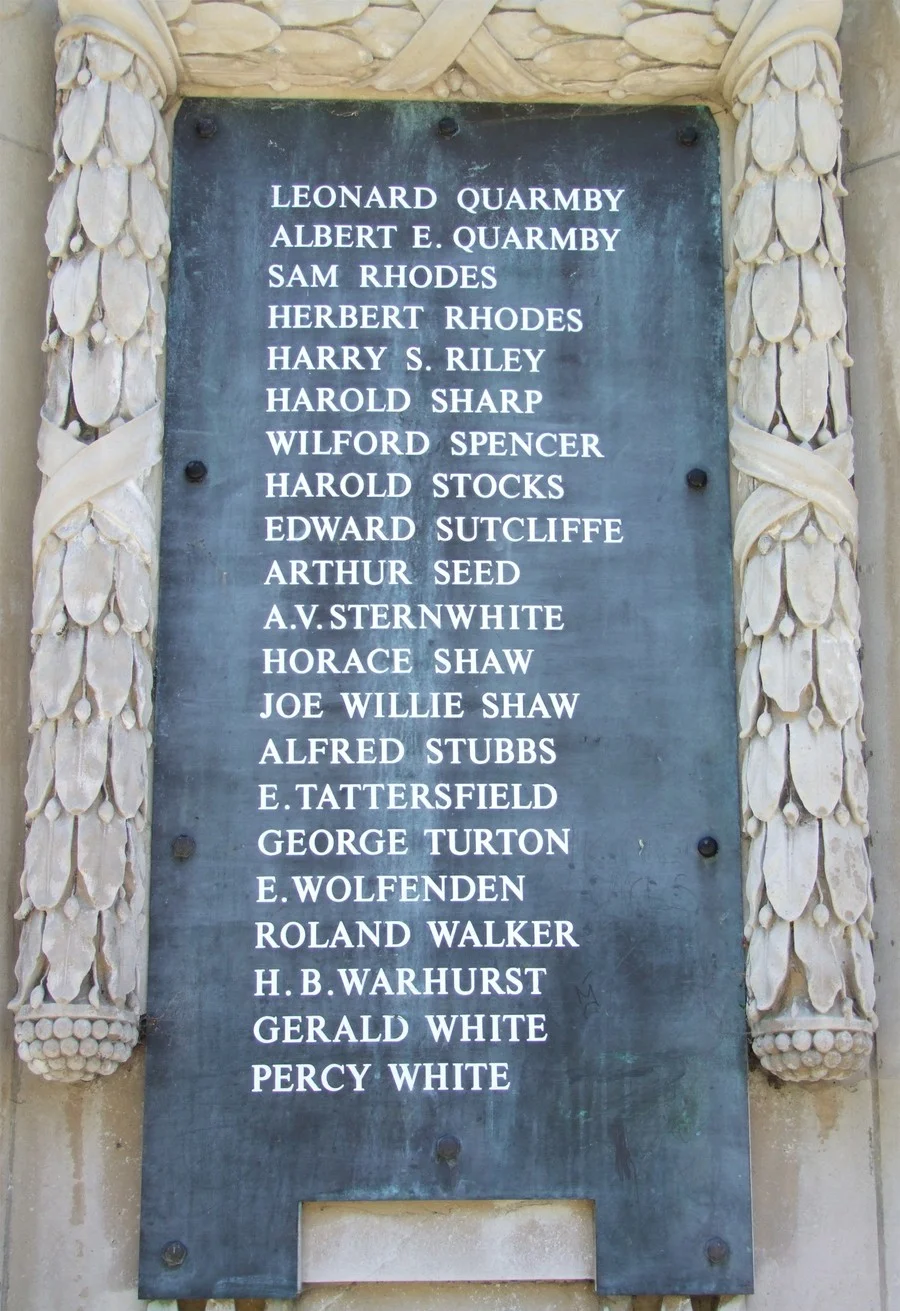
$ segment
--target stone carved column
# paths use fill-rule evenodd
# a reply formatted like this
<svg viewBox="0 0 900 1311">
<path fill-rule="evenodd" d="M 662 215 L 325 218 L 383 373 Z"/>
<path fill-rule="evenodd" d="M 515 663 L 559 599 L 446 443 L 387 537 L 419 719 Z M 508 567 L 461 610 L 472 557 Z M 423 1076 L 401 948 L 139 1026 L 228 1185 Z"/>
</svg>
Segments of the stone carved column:
<svg viewBox="0 0 900 1311">
<path fill-rule="evenodd" d="M 859 669 L 859 604 L 856 578 L 857 508 L 852 486 L 853 450 L 847 395 L 847 352 L 841 195 L 839 56 L 834 39 L 842 8 L 837 0 L 756 0 L 725 61 L 724 88 L 737 119 L 730 345 L 737 400 L 730 443 L 742 500 L 735 527 L 735 557 L 741 586 L 740 623 L 743 663 L 739 692 L 744 829 L 750 846 L 745 870 L 748 1007 L 753 1046 L 764 1067 L 785 1080 L 806 1081 L 854 1077 L 868 1065 L 875 1025 L 871 875 L 867 851 L 866 788 Z"/>
<path fill-rule="evenodd" d="M 176 55 L 164 24 L 149 7 L 118 5 L 122 28 L 113 28 L 104 16 L 72 11 L 58 38 L 58 118 L 54 141 L 55 187 L 46 227 L 50 280 L 45 347 L 49 359 L 37 459 L 45 479 L 35 515 L 31 750 L 26 791 L 28 828 L 18 919 L 22 921 L 14 1009 L 19 1054 L 36 1074 L 66 1083 L 111 1073 L 132 1053 L 142 1008 L 148 848 L 147 805 L 158 504 L 148 482 L 161 451 L 158 372 L 165 327 L 164 281 L 168 251 L 168 146 L 159 108 L 175 87 Z"/>
</svg>

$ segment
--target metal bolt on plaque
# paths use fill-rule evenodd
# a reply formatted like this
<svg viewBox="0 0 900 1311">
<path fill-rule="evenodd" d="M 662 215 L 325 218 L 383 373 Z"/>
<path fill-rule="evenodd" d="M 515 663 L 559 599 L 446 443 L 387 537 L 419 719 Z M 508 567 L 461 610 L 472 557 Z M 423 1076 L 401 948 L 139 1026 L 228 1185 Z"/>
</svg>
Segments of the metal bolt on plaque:
<svg viewBox="0 0 900 1311">
<path fill-rule="evenodd" d="M 181 1242 L 176 1240 L 166 1244 L 161 1253 L 161 1261 L 168 1269 L 176 1269 L 183 1265 L 187 1257 L 188 1253 L 187 1247 Z"/>
</svg>

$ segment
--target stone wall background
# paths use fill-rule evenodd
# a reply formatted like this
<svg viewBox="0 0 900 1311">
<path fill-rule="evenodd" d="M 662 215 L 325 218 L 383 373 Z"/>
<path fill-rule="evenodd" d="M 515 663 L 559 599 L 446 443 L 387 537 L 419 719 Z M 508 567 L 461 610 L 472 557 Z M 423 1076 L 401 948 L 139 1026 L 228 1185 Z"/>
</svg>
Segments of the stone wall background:
<svg viewBox="0 0 900 1311">
<path fill-rule="evenodd" d="M 900 938 L 900 900 L 896 877 L 900 831 L 898 820 L 900 688 L 900 555 L 895 524 L 900 484 L 900 221 L 900 3 L 896 0 L 852 0 L 846 4 L 843 34 L 847 148 L 845 226 L 851 256 L 847 274 L 852 352 L 856 362 L 851 379 L 858 456 L 856 485 L 862 508 L 860 561 L 865 641 L 864 679 L 872 697 L 867 720 L 870 757 L 873 855 L 882 871 L 877 910 L 876 968 L 881 1001 L 872 1147 L 883 1236 L 882 1273 L 885 1311 L 900 1308 L 900 1025 L 900 972 L 897 949 Z"/>
<path fill-rule="evenodd" d="M 900 502 L 900 216 L 900 0 L 847 0 L 843 38 L 850 198 L 846 203 L 858 488 L 861 497 L 865 664 L 875 863 L 879 874 L 877 963 L 881 1021 L 877 1079 L 853 1088 L 776 1086 L 758 1069 L 751 1079 L 757 1289 L 746 1311 L 900 1311 L 900 971 L 894 946 L 900 931 L 896 745 L 900 738 L 900 546 L 893 528 L 893 506 Z M 13 924 L 22 843 L 29 651 L 31 515 L 38 484 L 33 460 L 42 378 L 40 343 L 47 288 L 42 237 L 49 187 L 55 7 L 51 0 L 0 0 L 0 514 L 0 864 L 6 910 L 0 926 L 0 972 L 12 994 Z M 140 1159 L 142 1070 L 140 1054 L 115 1076 L 86 1086 L 53 1086 L 33 1077 L 15 1060 L 10 1017 L 0 1011 L 0 1304 L 13 1311 L 134 1311 Z M 405 1205 L 308 1207 L 304 1232 L 305 1311 L 600 1311 L 615 1304 L 591 1292 L 591 1216 L 582 1204 L 485 1204 L 457 1208 Z M 658 1311 L 658 1299 L 635 1299 L 632 1311 Z M 237 1311 L 261 1311 L 261 1303 L 241 1303 Z"/>
</svg>

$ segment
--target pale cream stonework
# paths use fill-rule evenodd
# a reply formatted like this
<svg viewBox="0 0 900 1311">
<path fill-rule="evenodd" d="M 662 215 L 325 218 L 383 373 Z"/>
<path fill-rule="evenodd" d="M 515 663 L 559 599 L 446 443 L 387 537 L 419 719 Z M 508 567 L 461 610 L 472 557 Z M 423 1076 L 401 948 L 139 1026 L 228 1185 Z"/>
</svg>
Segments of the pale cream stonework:
<svg viewBox="0 0 900 1311">
<path fill-rule="evenodd" d="M 266 4 L 137 0 L 63 0 L 57 48 L 58 126 L 54 141 L 56 187 L 45 232 L 52 273 L 45 346 L 50 364 L 39 438 L 39 466 L 45 478 L 35 517 L 31 752 L 15 1010 L 19 1054 L 50 1081 L 82 1081 L 114 1072 L 137 1043 L 145 955 L 153 620 L 161 424 L 158 373 L 165 332 L 168 148 L 160 111 L 179 91 L 214 88 L 295 94 L 447 94 L 633 102 L 689 96 L 726 104 L 735 116 L 730 349 L 736 396 L 731 442 L 738 502 L 734 551 L 742 594 L 738 623 L 743 653 L 739 703 L 743 769 L 748 1009 L 755 1050 L 765 1068 L 793 1082 L 852 1077 L 867 1068 L 874 1028 L 873 912 L 859 669 L 858 531 L 847 386 L 837 33 L 841 0 L 693 0 L 688 4 L 606 0 L 543 0 L 516 8 L 511 0 L 408 0 L 388 6 L 347 0 L 266 0 Z"/>
<path fill-rule="evenodd" d="M 877 1174 L 889 1209 L 898 1165 L 890 1137 L 869 1139 L 875 1129 L 869 1089 L 817 1089 L 799 1103 L 789 1090 L 777 1092 L 754 1078 L 754 1179 L 756 1194 L 759 1285 L 750 1307 L 861 1307 L 861 1311 L 899 1305 L 892 1243 L 881 1247 L 869 1141 L 886 1156 Z M 132 1307 L 136 1135 L 134 1118 L 139 1070 L 135 1067 L 94 1088 L 53 1091 L 26 1077 L 20 1081 L 19 1146 L 15 1156 L 16 1204 L 13 1210 L 9 1293 L 11 1306 Z M 466 1292 L 436 1289 L 333 1290 L 324 1297 L 314 1290 L 305 1300 L 309 1305 L 370 1306 L 598 1306 L 604 1304 L 580 1287 L 507 1285 L 505 1293 L 478 1287 Z M 870 412 L 882 416 L 873 425 L 879 455 L 864 451 L 875 506 L 888 503 L 891 437 L 897 437 L 891 366 L 868 315 L 854 326 L 854 349 L 859 359 L 867 349 L 868 385 L 862 388 Z M 877 56 L 896 75 L 896 10 L 891 4 L 874 1 L 849 6 L 855 52 L 866 52 L 866 67 L 877 68 L 870 15 L 877 10 L 886 37 Z M 340 1241 L 316 1271 L 321 1281 L 409 1277 L 389 1259 L 378 1271 L 351 1243 Z M 893 302 L 884 278 L 884 232 L 871 230 L 879 211 L 858 210 L 868 269 L 874 269 L 876 323 L 888 330 Z M 876 535 L 868 557 L 883 604 L 875 606 L 879 634 L 896 621 L 889 591 L 891 537 L 888 531 Z M 878 115 L 870 112 L 863 129 L 872 133 L 877 148 L 869 152 L 864 134 L 850 138 L 851 158 L 889 187 L 890 148 L 880 151 Z M 883 798 L 888 781 L 890 699 L 886 680 L 880 682 L 877 731 L 884 763 L 879 776 L 877 751 L 872 768 Z M 877 1086 L 883 1124 L 891 1112 L 896 1042 L 885 1056 L 888 1077 Z M 516 1271 L 483 1270 L 483 1278 L 533 1277 L 523 1253 Z M 889 860 L 892 829 L 890 803 L 883 804 L 875 831 L 884 830 Z M 486 1209 L 482 1234 L 489 1232 L 494 1213 L 509 1222 L 510 1211 L 501 1204 Z M 315 1262 L 317 1217 L 311 1219 L 306 1245 L 308 1259 Z M 454 1228 L 451 1218 L 438 1216 L 431 1242 Z M 469 1270 L 463 1255 L 461 1265 L 447 1265 L 444 1278 L 458 1278 Z M 353 1225 L 353 1207 L 323 1223 Z M 570 1278 L 584 1278 L 584 1258 L 572 1262 Z M 889 913 L 897 913 L 889 889 L 881 895 Z M 402 1236 L 409 1221 L 401 1212 L 394 1232 Z M 888 953 L 881 951 L 882 969 L 893 980 Z M 880 659 L 886 662 L 894 647 L 886 643 Z M 423 1238 L 427 1207 L 416 1230 Z M 882 206 L 885 230 L 893 215 Z M 415 1258 L 406 1258 L 406 1269 L 415 1270 Z M 408 1245 L 398 1236 L 398 1253 Z M 64 1179 L 55 1178 L 57 1160 Z"/>
</svg>

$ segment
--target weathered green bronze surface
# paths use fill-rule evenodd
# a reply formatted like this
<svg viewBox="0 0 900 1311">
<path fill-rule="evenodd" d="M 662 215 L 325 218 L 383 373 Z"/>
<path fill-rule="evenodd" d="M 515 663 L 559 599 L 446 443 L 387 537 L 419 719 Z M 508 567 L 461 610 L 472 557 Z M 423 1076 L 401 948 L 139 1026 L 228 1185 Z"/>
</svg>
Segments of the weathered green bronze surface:
<svg viewBox="0 0 900 1311">
<path fill-rule="evenodd" d="M 153 849 L 152 927 L 141 1282 L 143 1297 L 291 1296 L 297 1287 L 297 1205 L 311 1199 L 592 1198 L 596 1203 L 598 1288 L 611 1294 L 745 1291 L 751 1278 L 718 147 L 711 117 L 685 108 L 609 115 L 586 107 L 186 102 L 176 128 Z"/>
</svg>

